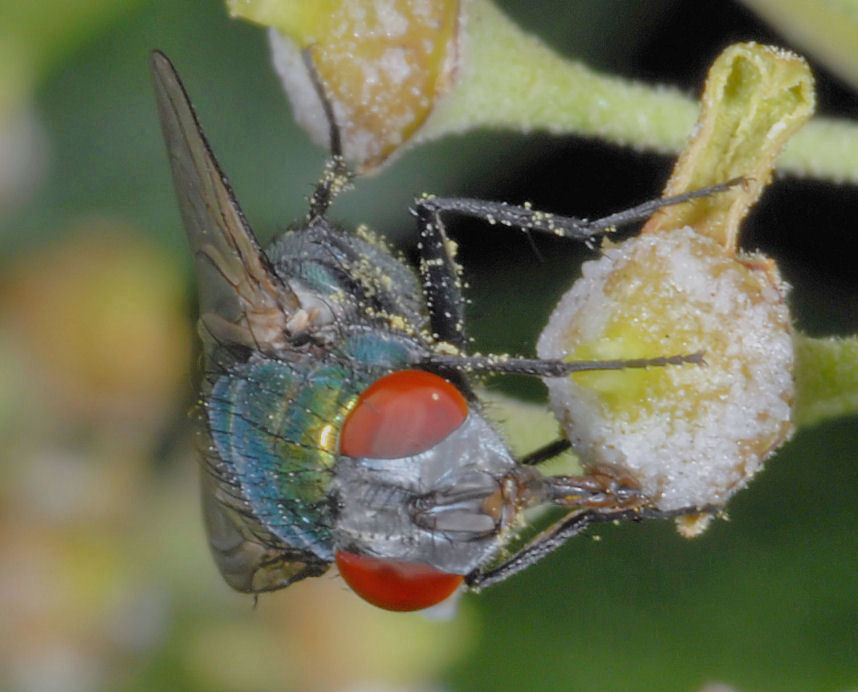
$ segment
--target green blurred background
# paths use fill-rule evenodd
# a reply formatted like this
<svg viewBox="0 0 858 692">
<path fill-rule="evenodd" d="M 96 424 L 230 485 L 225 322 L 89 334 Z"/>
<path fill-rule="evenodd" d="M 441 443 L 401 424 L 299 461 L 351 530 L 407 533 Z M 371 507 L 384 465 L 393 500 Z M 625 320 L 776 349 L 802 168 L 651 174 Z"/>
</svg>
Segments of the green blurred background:
<svg viewBox="0 0 858 692">
<path fill-rule="evenodd" d="M 254 601 L 229 591 L 210 562 L 200 522 L 190 422 L 196 351 L 190 266 L 163 150 L 145 59 L 150 49 L 161 48 L 175 61 L 247 215 L 264 241 L 300 215 L 325 157 L 296 128 L 269 63 L 264 30 L 229 20 L 221 3 L 186 0 L 41 0 L 14 4 L 0 0 L 0 531 L 0 689 L 377 690 L 699 690 L 719 682 L 741 690 L 858 690 L 857 421 L 848 418 L 801 432 L 730 505 L 730 518 L 691 542 L 661 523 L 597 528 L 522 575 L 461 602 L 457 616 L 448 622 L 377 611 L 351 595 L 337 577 L 326 575 Z M 366 221 L 412 253 L 414 238 L 407 202 L 422 190 L 532 202 L 555 211 L 594 217 L 657 195 L 672 165 L 669 158 L 626 151 L 574 138 L 477 133 L 414 150 L 337 202 L 332 215 L 349 222 Z M 734 2 L 507 0 L 498 4 L 561 52 L 623 75 L 699 90 L 708 62 L 732 40 L 784 41 Z M 784 179 L 774 184 L 746 225 L 745 245 L 775 255 L 792 285 L 797 324 L 812 335 L 858 332 L 858 289 L 853 254 L 844 251 L 858 215 L 855 188 Z M 580 249 L 537 238 L 538 254 L 525 237 L 507 230 L 462 223 L 453 226 L 471 287 L 471 331 L 477 349 L 531 353 L 535 336 L 584 255 Z M 858 113 L 856 94 L 815 64 L 825 114 Z M 540 384 L 507 379 L 488 385 L 539 402 L 543 396 Z"/>
</svg>

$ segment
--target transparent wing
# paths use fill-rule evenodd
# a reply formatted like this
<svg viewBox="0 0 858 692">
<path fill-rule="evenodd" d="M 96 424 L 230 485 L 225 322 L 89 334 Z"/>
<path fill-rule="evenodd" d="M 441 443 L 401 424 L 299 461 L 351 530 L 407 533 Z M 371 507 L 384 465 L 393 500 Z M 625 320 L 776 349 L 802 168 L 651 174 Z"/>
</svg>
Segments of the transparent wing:
<svg viewBox="0 0 858 692">
<path fill-rule="evenodd" d="M 210 354 L 214 346 L 240 345 L 270 353 L 282 347 L 289 320 L 300 307 L 296 295 L 275 274 L 252 232 L 202 130 L 186 92 L 172 64 L 165 55 L 156 51 L 151 54 L 150 61 L 159 113 L 182 217 L 195 262 L 200 304 L 201 333 Z"/>
<path fill-rule="evenodd" d="M 230 489 L 204 470 L 202 478 L 202 493 L 203 515 L 208 535 L 210 550 L 218 567 L 226 582 L 237 591 L 256 593 L 284 588 L 294 582 L 308 577 L 322 575 L 330 565 L 308 551 L 290 550 L 271 536 L 247 511 L 238 497 L 230 494 Z"/>
</svg>

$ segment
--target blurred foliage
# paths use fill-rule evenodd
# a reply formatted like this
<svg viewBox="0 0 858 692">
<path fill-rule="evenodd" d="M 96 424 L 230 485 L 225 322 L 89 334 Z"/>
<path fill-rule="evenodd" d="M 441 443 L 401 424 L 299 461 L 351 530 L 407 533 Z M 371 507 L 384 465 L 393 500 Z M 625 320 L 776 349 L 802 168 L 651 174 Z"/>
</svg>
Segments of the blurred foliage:
<svg viewBox="0 0 858 692">
<path fill-rule="evenodd" d="M 61 3 L 38 0 L 18 7 L 0 5 L 0 102 L 16 119 L 0 118 L 0 182 L 26 177 L 0 203 L 0 474 L 0 689 L 176 689 L 696 689 L 718 681 L 742 690 L 840 690 L 858 687 L 858 557 L 853 510 L 858 498 L 855 420 L 845 419 L 801 432 L 730 505 L 731 522 L 718 522 L 700 539 L 684 542 L 667 523 L 602 527 L 522 575 L 462 602 L 455 620 L 444 622 L 376 611 L 350 594 L 335 576 L 311 580 L 253 601 L 227 590 L 209 559 L 199 518 L 189 410 L 196 358 L 191 355 L 190 268 L 162 146 L 146 65 L 148 50 L 159 47 L 174 59 L 251 222 L 265 241 L 301 213 L 324 157 L 293 124 L 270 63 L 263 31 L 228 19 L 223 4 L 175 0 Z M 408 200 L 421 190 L 523 200 L 563 213 L 596 216 L 658 194 L 672 162 L 575 140 L 479 133 L 416 149 L 339 201 L 333 214 L 347 222 L 364 221 L 403 243 L 412 243 Z M 698 90 L 706 67 L 725 44 L 738 39 L 784 42 L 732 2 L 507 0 L 501 7 L 564 54 L 583 58 L 596 67 Z M 748 222 L 746 243 L 776 257 L 794 288 L 792 300 L 798 324 L 814 336 L 857 331 L 858 297 L 853 256 L 842 250 L 858 215 L 853 189 L 785 180 L 774 184 Z M 478 349 L 527 352 L 583 251 L 551 241 L 530 241 L 504 229 L 456 224 L 472 295 L 472 331 Z M 856 98 L 816 65 L 823 115 L 855 111 Z M 488 385 L 540 399 L 539 385 L 505 381 Z M 27 155 L 4 157 L 12 143 Z M 24 138 L 11 120 L 39 136 Z"/>
<path fill-rule="evenodd" d="M 830 69 L 854 88 L 858 88 L 858 2 L 854 0 L 742 0 L 745 4 L 770 22 L 792 41 L 798 50 L 814 55 Z"/>
</svg>

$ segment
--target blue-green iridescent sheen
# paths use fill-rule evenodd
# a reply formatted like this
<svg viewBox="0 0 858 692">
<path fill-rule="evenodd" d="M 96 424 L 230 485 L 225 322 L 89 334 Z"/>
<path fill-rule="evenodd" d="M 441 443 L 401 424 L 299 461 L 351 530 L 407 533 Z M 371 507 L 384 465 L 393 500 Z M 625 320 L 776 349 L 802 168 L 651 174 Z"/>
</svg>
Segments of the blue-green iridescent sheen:
<svg viewBox="0 0 858 692">
<path fill-rule="evenodd" d="M 342 357 L 307 367 L 307 360 L 298 363 L 255 356 L 246 363 L 236 365 L 214 382 L 207 406 L 212 440 L 220 456 L 237 480 L 256 517 L 274 534 L 294 548 L 309 550 L 323 560 L 332 560 L 331 529 L 334 511 L 328 494 L 331 471 L 336 460 L 339 431 L 345 417 L 362 390 L 382 374 L 405 363 L 407 352 L 402 345 L 381 335 L 366 333 L 346 339 L 341 348 Z"/>
</svg>

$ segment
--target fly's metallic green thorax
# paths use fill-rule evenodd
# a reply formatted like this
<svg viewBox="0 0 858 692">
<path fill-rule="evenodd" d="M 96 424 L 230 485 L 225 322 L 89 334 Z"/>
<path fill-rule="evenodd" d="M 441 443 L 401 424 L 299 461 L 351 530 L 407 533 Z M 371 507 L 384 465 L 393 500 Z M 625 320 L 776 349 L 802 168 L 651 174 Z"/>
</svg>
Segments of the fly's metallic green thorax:
<svg viewBox="0 0 858 692">
<path fill-rule="evenodd" d="M 275 271 L 287 281 L 299 281 L 311 292 L 326 301 L 331 308 L 338 311 L 348 324 L 362 323 L 384 328 L 386 322 L 398 330 L 413 334 L 426 328 L 427 318 L 425 306 L 420 299 L 420 288 L 412 270 L 392 255 L 379 239 L 371 238 L 365 239 L 349 235 L 331 226 L 326 219 L 315 219 L 309 226 L 284 234 L 268 249 Z"/>
<path fill-rule="evenodd" d="M 362 390 L 383 374 L 405 364 L 408 351 L 393 338 L 366 333 L 350 336 L 341 342 L 334 355 L 320 362 L 308 357 L 292 362 L 254 356 L 216 378 L 204 405 L 213 448 L 238 492 L 252 506 L 260 523 L 275 536 L 295 548 L 311 552 L 322 559 L 332 560 L 331 530 L 335 506 L 329 492 L 332 470 L 337 460 L 337 444 L 343 420 Z"/>
</svg>

